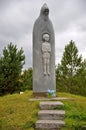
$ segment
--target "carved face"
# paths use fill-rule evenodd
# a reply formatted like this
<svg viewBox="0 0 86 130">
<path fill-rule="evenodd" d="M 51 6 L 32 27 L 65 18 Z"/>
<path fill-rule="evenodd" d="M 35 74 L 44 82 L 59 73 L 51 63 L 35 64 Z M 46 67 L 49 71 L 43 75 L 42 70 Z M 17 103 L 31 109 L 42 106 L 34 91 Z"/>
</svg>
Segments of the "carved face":
<svg viewBox="0 0 86 130">
<path fill-rule="evenodd" d="M 48 8 L 46 3 L 42 6 L 41 11 L 41 17 L 43 15 L 44 16 L 48 16 L 49 14 L 49 8 Z"/>
<path fill-rule="evenodd" d="M 43 12 L 43 13 L 46 17 L 49 13 L 49 9 L 47 7 Z"/>
<path fill-rule="evenodd" d="M 49 34 L 43 34 L 43 40 L 48 42 L 49 40 Z"/>
</svg>

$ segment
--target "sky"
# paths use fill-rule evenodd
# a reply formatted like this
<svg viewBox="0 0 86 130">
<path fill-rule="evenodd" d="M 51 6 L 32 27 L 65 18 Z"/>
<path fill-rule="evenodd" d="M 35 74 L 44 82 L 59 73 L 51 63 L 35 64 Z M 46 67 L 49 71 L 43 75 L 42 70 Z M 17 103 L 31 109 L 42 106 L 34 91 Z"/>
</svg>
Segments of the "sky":
<svg viewBox="0 0 86 130">
<path fill-rule="evenodd" d="M 69 44 L 69 43 L 72 39 L 75 43 L 79 51 L 79 55 L 82 55 L 83 59 L 86 59 L 86 0 L 0 0 L 0 56 L 2 56 L 2 54 L 4 47 L 8 45 L 11 42 L 16 45 L 17 45 L 18 49 L 23 48 L 26 59 L 25 60 L 25 64 L 23 69 L 27 69 L 30 67 L 32 67 L 32 60 L 33 62 L 32 55 L 32 51 L 33 49 L 32 44 L 33 46 L 32 39 L 32 35 L 34 23 L 39 16 L 41 7 L 42 7 L 45 2 L 49 8 L 49 17 L 52 22 L 54 28 L 55 36 L 55 60 L 56 66 L 61 61 L 65 45 Z"/>
</svg>

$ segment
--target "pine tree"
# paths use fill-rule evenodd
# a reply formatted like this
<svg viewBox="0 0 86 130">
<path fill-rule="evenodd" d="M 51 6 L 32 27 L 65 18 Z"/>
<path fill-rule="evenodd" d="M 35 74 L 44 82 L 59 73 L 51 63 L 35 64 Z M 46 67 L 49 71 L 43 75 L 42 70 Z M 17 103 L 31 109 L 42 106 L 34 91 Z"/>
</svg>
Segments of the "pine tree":
<svg viewBox="0 0 86 130">
<path fill-rule="evenodd" d="M 78 50 L 74 42 L 71 40 L 70 43 L 65 46 L 65 50 L 63 54 L 62 61 L 61 59 L 61 64 L 58 66 L 60 66 L 59 68 L 57 67 L 58 72 L 60 73 L 60 77 L 62 77 L 58 80 L 57 78 L 57 85 L 59 80 L 60 83 L 60 86 L 63 87 L 64 87 L 65 91 L 67 91 L 72 92 L 72 88 L 74 85 L 75 81 L 74 80 L 75 75 L 76 77 L 77 71 L 81 68 L 82 58 L 82 57 L 78 55 Z"/>
<path fill-rule="evenodd" d="M 19 78 L 20 74 L 21 74 L 22 68 L 25 62 L 25 55 L 22 53 L 24 52 L 22 48 L 19 50 L 18 50 L 16 45 L 14 45 L 11 43 L 9 44 L 8 44 L 7 48 L 5 47 L 3 51 L 3 55 L 0 59 L 0 93 L 2 94 L 9 93 L 13 93 L 13 92 L 18 90 L 19 89 L 18 86 L 19 80 L 18 82 Z"/>
<path fill-rule="evenodd" d="M 29 68 L 27 69 L 29 70 L 24 70 L 23 73 L 20 78 L 21 84 L 21 90 L 23 91 L 28 90 L 32 90 L 32 79 L 33 81 L 32 77 L 33 71 L 31 67 Z"/>
<path fill-rule="evenodd" d="M 81 68 L 77 71 L 77 74 L 75 78 L 76 79 L 76 83 L 79 89 L 78 88 L 78 93 L 82 95 L 86 96 L 86 61 L 85 59 L 82 63 L 82 64 Z"/>
</svg>

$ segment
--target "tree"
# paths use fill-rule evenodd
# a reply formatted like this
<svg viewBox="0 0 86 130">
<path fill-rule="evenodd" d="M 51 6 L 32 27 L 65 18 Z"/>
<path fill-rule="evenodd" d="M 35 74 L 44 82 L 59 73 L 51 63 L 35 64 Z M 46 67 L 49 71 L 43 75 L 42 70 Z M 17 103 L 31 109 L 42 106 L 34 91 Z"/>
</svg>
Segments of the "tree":
<svg viewBox="0 0 86 130">
<path fill-rule="evenodd" d="M 33 81 L 32 77 L 32 73 L 33 71 L 31 67 L 27 70 L 23 71 L 23 74 L 22 72 L 20 80 L 21 84 L 21 91 L 30 90 L 32 90 L 32 79 Z"/>
<path fill-rule="evenodd" d="M 16 45 L 14 45 L 11 43 L 9 44 L 8 44 L 7 48 L 5 47 L 3 51 L 3 55 L 0 59 L 0 93 L 2 94 L 9 93 L 13 93 L 13 92 L 18 90 L 19 89 L 18 87 L 19 79 L 20 73 L 21 75 L 22 68 L 25 62 L 25 55 L 22 53 L 24 52 L 22 48 L 19 50 L 18 50 Z"/>
<path fill-rule="evenodd" d="M 78 50 L 74 42 L 71 40 L 70 43 L 65 46 L 65 50 L 63 54 L 62 61 L 61 59 L 61 64 L 58 66 L 57 67 L 56 73 L 57 77 L 57 84 L 59 84 L 59 86 L 64 87 L 65 91 L 69 91 L 70 92 L 72 91 L 72 87 L 73 87 L 75 82 L 74 80 L 78 70 L 81 68 L 82 61 L 82 57 L 78 55 Z"/>
<path fill-rule="evenodd" d="M 86 96 L 86 61 L 85 59 L 82 63 L 82 64 L 81 68 L 77 71 L 77 74 L 75 78 L 76 82 L 77 85 L 79 89 L 78 88 L 78 93 L 82 95 Z"/>
</svg>

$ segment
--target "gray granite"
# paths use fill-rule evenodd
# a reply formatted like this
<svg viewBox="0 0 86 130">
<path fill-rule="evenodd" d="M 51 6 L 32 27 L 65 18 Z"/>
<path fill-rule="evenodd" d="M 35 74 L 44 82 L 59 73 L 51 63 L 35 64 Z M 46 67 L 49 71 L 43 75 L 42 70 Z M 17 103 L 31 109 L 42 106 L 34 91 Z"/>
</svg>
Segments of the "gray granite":
<svg viewBox="0 0 86 130">
<path fill-rule="evenodd" d="M 55 39 L 53 26 L 51 20 L 49 18 L 49 9 L 45 3 L 41 9 L 40 14 L 40 15 L 35 22 L 33 30 L 33 93 L 37 93 L 37 94 L 41 93 L 45 93 L 49 90 L 47 89 L 52 89 L 56 91 L 56 87 L 55 70 Z M 49 36 L 49 38 L 46 38 L 46 35 L 47 37 Z M 47 58 L 47 59 L 44 58 L 48 57 Z M 49 34 L 47 35 L 45 34 Z M 46 44 L 48 45 L 45 45 Z"/>
<path fill-rule="evenodd" d="M 70 98 L 62 97 L 56 97 L 52 98 L 54 97 L 50 98 L 41 97 L 35 98 L 37 97 L 33 98 L 30 98 L 29 101 L 54 101 L 67 100 L 74 100 L 74 98 Z"/>
<path fill-rule="evenodd" d="M 40 110 L 38 114 L 39 120 L 63 120 L 65 115 L 65 111 L 63 110 Z"/>
<path fill-rule="evenodd" d="M 64 121 L 60 120 L 38 120 L 36 123 L 36 129 L 39 130 L 60 130 L 61 127 L 65 125 Z"/>
<path fill-rule="evenodd" d="M 58 101 L 47 101 L 43 102 L 40 102 L 40 109 L 43 110 L 49 110 L 52 109 L 50 110 L 55 109 L 61 107 L 59 106 L 64 106 L 64 104 L 62 102 Z"/>
</svg>

